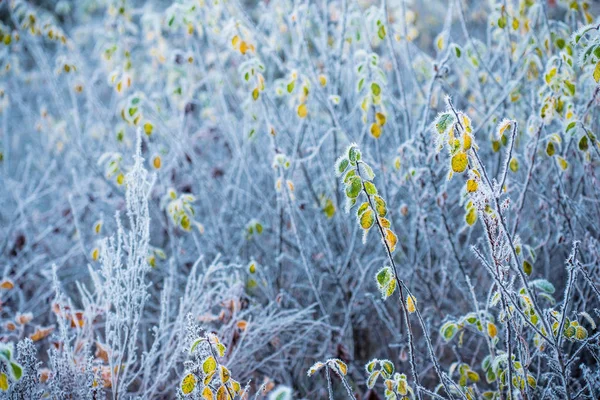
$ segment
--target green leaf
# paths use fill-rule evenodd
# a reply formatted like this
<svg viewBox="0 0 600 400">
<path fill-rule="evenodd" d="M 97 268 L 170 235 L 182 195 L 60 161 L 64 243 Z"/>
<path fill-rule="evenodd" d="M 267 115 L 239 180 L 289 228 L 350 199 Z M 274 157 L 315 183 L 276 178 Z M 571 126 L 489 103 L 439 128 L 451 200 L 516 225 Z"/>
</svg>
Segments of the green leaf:
<svg viewBox="0 0 600 400">
<path fill-rule="evenodd" d="M 510 160 L 509 165 L 509 167 L 512 172 L 517 172 L 519 168 L 519 164 L 517 159 L 514 157 Z"/>
<path fill-rule="evenodd" d="M 372 182 L 366 181 L 365 180 L 364 184 L 367 194 L 371 195 L 375 195 L 377 192 L 377 190 L 375 186 Z"/>
<path fill-rule="evenodd" d="M 356 170 L 354 169 L 350 169 L 346 174 L 343 181 L 344 183 L 348 183 L 349 182 L 351 177 L 356 176 Z"/>
<path fill-rule="evenodd" d="M 474 324 L 477 320 L 477 315 L 474 313 L 472 312 L 468 314 L 464 317 L 464 320 L 470 324 Z"/>
<path fill-rule="evenodd" d="M 587 151 L 589 148 L 588 140 L 587 136 L 583 135 L 579 141 L 578 146 L 581 151 Z"/>
<path fill-rule="evenodd" d="M 397 284 L 396 283 L 395 277 L 390 267 L 386 266 L 379 271 L 376 276 L 376 280 L 380 291 L 382 293 L 382 297 L 385 299 L 392 295 L 394 292 Z"/>
<path fill-rule="evenodd" d="M 497 22 L 499 28 L 504 29 L 506 26 L 506 18 L 504 15 L 500 17 Z"/>
<path fill-rule="evenodd" d="M 525 260 L 524 260 L 522 265 L 523 269 L 523 270 L 527 275 L 531 275 L 532 271 L 532 265 L 529 261 Z"/>
<path fill-rule="evenodd" d="M 379 26 L 378 32 L 378 36 L 382 41 L 385 38 L 386 34 L 385 26 L 383 24 Z"/>
<path fill-rule="evenodd" d="M 454 48 L 456 57 L 459 58 L 461 57 L 461 50 L 459 46 L 455 45 Z"/>
<path fill-rule="evenodd" d="M 14 362 L 11 362 L 10 365 L 12 371 L 13 377 L 17 380 L 19 380 L 21 378 L 22 374 L 22 367 L 18 364 Z"/>
<path fill-rule="evenodd" d="M 483 370 L 487 370 L 490 368 L 491 364 L 491 357 L 492 356 L 488 355 L 483 359 L 482 364 L 482 368 Z"/>
<path fill-rule="evenodd" d="M 381 89 L 379 85 L 375 82 L 374 81 L 371 85 L 371 88 L 373 95 L 378 96 L 380 95 L 381 91 Z"/>
<path fill-rule="evenodd" d="M 381 360 L 380 363 L 382 370 L 387 376 L 384 377 L 389 378 L 390 378 L 394 372 L 394 366 L 392 362 L 388 360 Z"/>
<path fill-rule="evenodd" d="M 445 341 L 449 341 L 455 336 L 458 331 L 458 327 L 455 322 L 451 322 L 449 321 L 442 325 L 441 329 L 440 327 L 440 332 Z"/>
<path fill-rule="evenodd" d="M 555 154 L 555 146 L 553 142 L 548 142 L 547 146 L 546 147 L 546 151 L 547 155 L 551 157 L 552 156 Z"/>
<path fill-rule="evenodd" d="M 454 118 L 452 114 L 448 113 L 443 113 L 438 116 L 438 117 L 436 121 L 435 126 L 439 134 L 442 134 L 447 131 L 448 127 L 454 122 Z"/>
<path fill-rule="evenodd" d="M 362 183 L 359 177 L 352 177 L 346 187 L 346 194 L 348 198 L 354 199 L 358 197 L 362 188 Z"/>
<path fill-rule="evenodd" d="M 2 347 L 1 349 L 0 347 L 0 357 L 4 358 L 5 360 L 10 362 L 11 358 L 11 352 L 10 348 L 6 347 Z"/>
<path fill-rule="evenodd" d="M 338 175 L 340 175 L 344 173 L 349 165 L 349 161 L 347 158 L 343 157 L 341 159 L 340 157 L 336 163 L 336 170 Z"/>
<path fill-rule="evenodd" d="M 568 92 L 569 92 L 571 96 L 574 96 L 575 94 L 576 88 L 575 90 L 575 85 L 571 82 L 567 80 L 564 81 L 565 87 L 566 87 Z"/>
<path fill-rule="evenodd" d="M 377 363 L 377 359 L 374 359 L 369 362 L 369 363 L 365 365 L 365 370 L 366 368 L 367 373 L 371 374 L 373 371 Z"/>
<path fill-rule="evenodd" d="M 203 365 L 203 369 L 204 373 L 209 374 L 215 371 L 217 367 L 217 363 L 214 357 L 213 356 L 209 356 L 204 360 Z"/>
<path fill-rule="evenodd" d="M 486 380 L 488 383 L 492 383 L 492 382 L 496 381 L 497 377 L 495 373 L 494 373 L 492 369 L 488 369 L 486 373 Z"/>
<path fill-rule="evenodd" d="M 355 162 L 359 160 L 360 160 L 360 152 L 357 146 L 355 145 L 351 145 L 348 149 L 348 157 L 351 162 Z"/>
<path fill-rule="evenodd" d="M 363 202 L 357 210 L 357 216 L 360 217 L 369 207 L 369 206 L 368 202 Z"/>
<path fill-rule="evenodd" d="M 531 285 L 547 293 L 552 294 L 555 292 L 555 288 L 553 284 L 548 281 L 544 279 L 538 279 L 530 282 Z"/>
<path fill-rule="evenodd" d="M 393 278 L 393 273 L 390 267 L 386 266 L 379 270 L 376 276 L 376 279 L 379 286 L 385 286 L 389 284 L 389 283 Z"/>
<path fill-rule="evenodd" d="M 361 176 L 362 176 L 367 180 L 373 180 L 375 176 L 370 166 L 363 162 L 361 162 L 358 166 Z"/>
<path fill-rule="evenodd" d="M 364 78 L 361 78 L 358 83 L 357 87 L 357 91 L 359 92 L 361 91 L 364 84 Z"/>
<path fill-rule="evenodd" d="M 336 209 L 332 200 L 328 198 L 326 201 L 323 211 L 329 220 L 330 219 L 335 215 Z"/>
</svg>

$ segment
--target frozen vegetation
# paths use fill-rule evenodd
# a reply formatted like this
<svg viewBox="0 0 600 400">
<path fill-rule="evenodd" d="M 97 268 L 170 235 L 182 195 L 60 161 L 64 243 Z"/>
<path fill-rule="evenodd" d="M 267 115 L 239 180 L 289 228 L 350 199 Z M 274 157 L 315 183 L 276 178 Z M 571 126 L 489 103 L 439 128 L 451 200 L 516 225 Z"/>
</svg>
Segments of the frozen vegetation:
<svg viewBox="0 0 600 400">
<path fill-rule="evenodd" d="M 600 4 L 589 0 L 6 0 L 0 3 L 0 399 L 260 399 L 455 400 L 596 399 L 600 397 L 600 77 Z"/>
</svg>

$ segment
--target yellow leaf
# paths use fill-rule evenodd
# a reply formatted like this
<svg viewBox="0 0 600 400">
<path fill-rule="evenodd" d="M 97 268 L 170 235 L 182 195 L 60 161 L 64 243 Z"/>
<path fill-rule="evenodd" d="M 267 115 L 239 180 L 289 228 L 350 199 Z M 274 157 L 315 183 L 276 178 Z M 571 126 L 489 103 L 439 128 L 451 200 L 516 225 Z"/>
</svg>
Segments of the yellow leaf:
<svg viewBox="0 0 600 400">
<path fill-rule="evenodd" d="M 391 224 L 389 220 L 383 217 L 380 217 L 379 220 L 380 223 L 383 228 L 390 228 Z"/>
<path fill-rule="evenodd" d="M 476 211 L 474 207 L 471 207 L 467 212 L 467 213 L 465 216 L 465 220 L 468 225 L 471 226 L 475 223 L 477 219 L 477 215 Z"/>
<path fill-rule="evenodd" d="M 308 110 L 306 104 L 300 104 L 297 109 L 297 113 L 300 118 L 305 118 L 307 115 L 308 114 Z"/>
<path fill-rule="evenodd" d="M 203 381 L 204 385 L 209 385 L 213 378 L 215 374 L 214 370 L 213 372 L 206 375 Z"/>
<path fill-rule="evenodd" d="M 499 136 L 502 136 L 506 130 L 507 129 L 511 126 L 512 121 L 507 119 L 504 119 L 500 124 L 498 128 Z"/>
<path fill-rule="evenodd" d="M 340 373 L 345 376 L 347 373 L 347 366 L 345 363 L 338 359 L 335 359 L 334 361 Z"/>
<path fill-rule="evenodd" d="M 150 123 L 148 122 L 144 124 L 144 130 L 146 135 L 150 136 L 152 134 L 153 130 L 153 125 Z"/>
<path fill-rule="evenodd" d="M 568 167 L 568 162 L 562 157 L 557 157 L 556 159 L 559 166 L 563 171 L 567 169 Z"/>
<path fill-rule="evenodd" d="M 473 179 L 468 179 L 466 185 L 467 192 L 471 193 L 476 191 L 478 187 L 478 185 L 477 181 Z"/>
<path fill-rule="evenodd" d="M 205 400 L 214 400 L 214 395 L 210 387 L 206 386 L 205 386 L 202 392 L 202 398 Z"/>
<path fill-rule="evenodd" d="M 406 303 L 408 312 L 410 313 L 414 313 L 416 310 L 416 299 L 411 295 L 410 294 L 407 298 Z"/>
<path fill-rule="evenodd" d="M 397 237 L 393 231 L 392 230 L 385 228 L 384 231 L 385 240 L 390 250 L 390 252 L 394 252 L 397 242 Z"/>
<path fill-rule="evenodd" d="M 203 365 L 203 369 L 204 373 L 209 374 L 215 371 L 217 367 L 217 363 L 214 357 L 210 356 L 204 360 Z"/>
<path fill-rule="evenodd" d="M 397 284 L 395 279 L 392 279 L 389 283 L 385 289 L 384 297 L 387 298 L 393 294 L 395 290 Z"/>
<path fill-rule="evenodd" d="M 321 74 L 320 76 L 319 74 L 319 81 L 322 87 L 326 86 L 327 82 L 327 79 L 325 75 Z"/>
<path fill-rule="evenodd" d="M 0 282 L 0 288 L 8 290 L 14 288 L 14 283 L 9 279 L 4 279 L 4 280 Z"/>
<path fill-rule="evenodd" d="M 247 43 L 244 41 L 242 41 L 240 45 L 240 46 L 239 50 L 241 54 L 245 55 L 249 48 Z"/>
<path fill-rule="evenodd" d="M 488 334 L 491 338 L 495 338 L 497 335 L 497 329 L 496 325 L 491 322 L 488 322 L 487 325 L 487 330 Z"/>
<path fill-rule="evenodd" d="M 229 400 L 229 397 L 226 389 L 224 385 L 221 385 L 218 390 L 217 393 L 217 400 Z"/>
<path fill-rule="evenodd" d="M 220 357 L 223 357 L 225 353 L 226 349 L 226 346 L 221 343 L 217 343 L 215 346 L 217 350 Z M 239 323 L 238 321 L 238 326 L 241 330 L 245 330 L 247 325 L 247 322 L 245 321 L 240 321 Z M 254 272 L 256 269 L 255 264 L 254 266 Z"/>
<path fill-rule="evenodd" d="M 440 51 L 444 49 L 444 39 L 443 35 L 439 35 L 436 41 L 436 43 L 437 47 Z"/>
<path fill-rule="evenodd" d="M 181 383 L 181 388 L 182 392 L 186 395 L 190 393 L 195 389 L 197 381 L 195 375 L 190 373 L 184 377 Z"/>
<path fill-rule="evenodd" d="M 7 375 L 5 373 L 1 373 L 0 376 L 0 389 L 4 391 L 7 391 L 9 387 Z"/>
<path fill-rule="evenodd" d="M 550 84 L 550 82 L 554 76 L 555 76 L 557 72 L 557 68 L 555 67 L 553 67 L 545 76 L 545 80 L 547 84 Z"/>
<path fill-rule="evenodd" d="M 381 126 L 385 125 L 386 121 L 386 117 L 383 113 L 379 112 L 377 112 L 375 116 L 376 121 L 379 126 Z"/>
<path fill-rule="evenodd" d="M 230 378 L 230 374 L 229 370 L 225 367 L 224 366 L 220 366 L 220 376 L 221 382 L 225 384 L 226 383 L 228 382 Z"/>
<path fill-rule="evenodd" d="M 467 115 L 463 114 L 462 117 L 463 127 L 464 125 L 465 130 L 467 133 L 471 133 L 472 132 L 471 121 L 469 117 Z"/>
<path fill-rule="evenodd" d="M 307 371 L 308 376 L 312 376 L 313 375 L 325 365 L 325 364 L 321 362 L 317 362 Z"/>
<path fill-rule="evenodd" d="M 380 137 L 381 133 L 381 127 L 377 123 L 373 123 L 370 128 L 370 132 L 373 137 L 378 138 Z"/>
<path fill-rule="evenodd" d="M 463 133 L 463 148 L 465 151 L 470 149 L 472 146 L 472 140 L 471 136 L 465 133 L 464 135 Z"/>
<path fill-rule="evenodd" d="M 369 209 L 363 213 L 360 217 L 360 225 L 362 229 L 366 230 L 370 229 L 373 225 L 375 220 L 374 213 L 372 209 Z"/>
<path fill-rule="evenodd" d="M 600 82 L 600 60 L 596 65 L 594 70 L 593 73 L 593 77 L 596 82 L 596 83 Z"/>
<path fill-rule="evenodd" d="M 161 160 L 160 156 L 155 156 L 153 160 L 153 167 L 156 169 L 160 169 L 161 165 Z"/>
<path fill-rule="evenodd" d="M 239 43 L 240 39 L 238 35 L 235 35 L 232 39 L 232 45 L 234 48 L 237 47 L 238 43 Z"/>
<path fill-rule="evenodd" d="M 457 173 L 461 173 L 465 171 L 467 167 L 468 163 L 468 159 L 466 153 L 462 152 L 459 152 L 452 157 L 451 164 L 452 170 Z"/>
</svg>

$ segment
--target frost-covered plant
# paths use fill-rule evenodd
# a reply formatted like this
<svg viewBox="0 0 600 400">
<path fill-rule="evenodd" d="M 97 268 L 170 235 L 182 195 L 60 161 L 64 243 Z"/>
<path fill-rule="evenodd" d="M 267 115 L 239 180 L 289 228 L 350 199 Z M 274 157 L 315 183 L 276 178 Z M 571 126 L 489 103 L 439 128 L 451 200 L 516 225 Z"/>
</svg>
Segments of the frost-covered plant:
<svg viewBox="0 0 600 400">
<path fill-rule="evenodd" d="M 216 398 L 224 398 L 228 399 L 243 398 L 246 393 L 238 381 L 233 378 L 228 368 L 219 361 L 225 355 L 226 347 L 219 339 L 217 335 L 200 331 L 192 325 L 188 327 L 188 336 L 193 335 L 186 340 L 191 343 L 189 351 L 189 358 L 186 362 L 186 369 L 180 385 L 181 390 L 180 394 L 193 398 L 203 399 Z M 193 324 L 192 320 L 188 323 Z M 191 315 L 187 318 L 191 319 Z"/>
<path fill-rule="evenodd" d="M 226 398 L 233 378 L 244 387 L 244 398 L 446 398 L 450 399 L 599 398 L 600 240 L 599 130 L 600 82 L 600 7 L 590 0 L 332 0 L 326 1 L 103 0 L 0 0 L 0 343 L 13 348 L 0 364 L 0 398 L 146 398 L 201 397 L 205 388 Z M 228 370 L 230 381 L 201 369 L 217 339 L 227 350 L 214 361 Z M 202 354 L 189 354 L 195 339 L 202 339 Z M 182 393 L 184 378 L 196 384 L 189 394 Z M 19 380 L 9 368 L 13 361 L 23 368 Z M 309 378 L 305 372 L 316 364 L 323 367 Z"/>
<path fill-rule="evenodd" d="M 137 374 L 136 361 L 139 355 L 138 344 L 139 327 L 148 297 L 146 276 L 150 268 L 147 258 L 149 253 L 150 219 L 148 205 L 148 198 L 152 183 L 143 165 L 143 159 L 141 155 L 141 130 L 138 129 L 137 150 L 131 171 L 125 176 L 127 213 L 129 225 L 128 232 L 122 227 L 119 214 L 116 215 L 117 227 L 117 237 L 104 240 L 100 258 L 101 268 L 99 273 L 89 270 L 94 280 L 95 291 L 93 300 L 105 318 L 103 351 L 107 353 L 108 384 L 115 398 L 120 393 L 127 393 Z"/>
<path fill-rule="evenodd" d="M 322 369 L 324 369 L 326 374 L 329 400 L 334 398 L 332 386 L 331 371 L 333 371 L 341 380 L 349 398 L 354 399 L 356 398 L 352 389 L 346 379 L 348 368 L 346 364 L 339 359 L 329 359 L 324 362 L 318 361 L 310 367 L 306 374 L 310 377 Z"/>
</svg>

